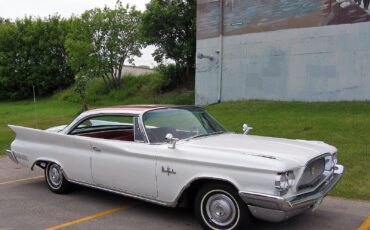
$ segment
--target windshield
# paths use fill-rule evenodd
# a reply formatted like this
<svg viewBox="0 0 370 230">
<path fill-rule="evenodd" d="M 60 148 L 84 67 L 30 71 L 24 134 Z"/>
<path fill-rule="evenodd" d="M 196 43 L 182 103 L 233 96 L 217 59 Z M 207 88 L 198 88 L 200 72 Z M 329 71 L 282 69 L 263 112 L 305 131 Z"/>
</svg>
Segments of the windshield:
<svg viewBox="0 0 370 230">
<path fill-rule="evenodd" d="M 165 137 L 169 132 L 176 138 L 181 139 L 193 138 L 201 136 L 212 135 L 226 132 L 226 129 L 221 125 L 204 110 L 202 108 L 194 107 L 183 107 L 179 108 L 169 108 L 150 111 L 144 114 L 143 121 L 150 143 L 162 143 L 166 141 Z"/>
</svg>

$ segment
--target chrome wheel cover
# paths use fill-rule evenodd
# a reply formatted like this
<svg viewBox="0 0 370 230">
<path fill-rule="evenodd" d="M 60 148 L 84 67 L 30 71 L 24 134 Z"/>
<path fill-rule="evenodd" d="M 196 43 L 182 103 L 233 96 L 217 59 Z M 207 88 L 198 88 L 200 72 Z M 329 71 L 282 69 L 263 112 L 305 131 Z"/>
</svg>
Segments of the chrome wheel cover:
<svg viewBox="0 0 370 230">
<path fill-rule="evenodd" d="M 206 203 L 205 209 L 209 220 L 219 226 L 227 226 L 231 224 L 235 219 L 237 214 L 236 206 L 232 199 L 226 195 L 225 194 L 217 193 L 218 194 L 211 195 L 208 199 Z"/>
<path fill-rule="evenodd" d="M 50 185 L 54 188 L 59 188 L 61 186 L 63 177 L 61 167 L 58 165 L 54 164 L 52 165 L 51 165 L 48 171 L 48 180 Z"/>
</svg>

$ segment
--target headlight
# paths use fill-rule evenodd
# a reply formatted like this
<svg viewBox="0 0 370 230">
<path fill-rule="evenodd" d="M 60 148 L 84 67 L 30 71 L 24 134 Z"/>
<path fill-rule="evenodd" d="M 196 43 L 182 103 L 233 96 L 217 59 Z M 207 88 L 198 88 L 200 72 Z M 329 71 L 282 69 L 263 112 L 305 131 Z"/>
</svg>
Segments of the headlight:
<svg viewBox="0 0 370 230">
<path fill-rule="evenodd" d="M 282 195 L 286 194 L 289 189 L 295 184 L 295 177 L 293 171 L 289 171 L 284 173 L 279 173 L 276 177 L 275 183 L 275 187 L 280 193 L 280 195 Z"/>
</svg>

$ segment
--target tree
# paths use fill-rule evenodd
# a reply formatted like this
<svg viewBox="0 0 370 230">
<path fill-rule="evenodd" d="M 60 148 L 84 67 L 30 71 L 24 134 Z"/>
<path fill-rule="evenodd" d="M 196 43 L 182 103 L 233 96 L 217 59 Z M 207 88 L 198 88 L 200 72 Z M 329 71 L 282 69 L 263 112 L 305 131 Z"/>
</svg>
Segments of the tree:
<svg viewBox="0 0 370 230">
<path fill-rule="evenodd" d="M 98 8 L 84 12 L 80 19 L 74 20 L 71 33 L 70 33 L 66 42 L 67 51 L 69 55 L 69 62 L 76 74 L 90 78 L 98 77 L 102 77 L 108 89 L 109 88 L 119 88 L 122 84 L 123 66 L 125 61 L 132 62 L 134 56 L 141 56 L 140 50 L 142 46 L 138 27 L 141 19 L 141 13 L 127 4 L 125 8 L 119 0 L 113 10 L 107 7 L 103 9 Z"/>
<path fill-rule="evenodd" d="M 39 96 L 51 95 L 54 91 L 64 89 L 73 83 L 73 74 L 71 69 L 67 64 L 67 56 L 64 47 L 65 37 L 69 29 L 69 23 L 58 16 L 53 16 L 43 19 L 38 18 L 34 19 L 30 17 L 17 20 L 14 22 L 6 21 L 0 24 L 0 88 L 2 92 L 0 95 L 0 99 L 20 99 L 32 96 L 32 89 L 34 85 Z"/>
<path fill-rule="evenodd" d="M 188 78 L 193 73 L 195 64 L 196 42 L 196 0 L 151 0 L 146 6 L 146 11 L 143 13 L 141 27 L 142 33 L 147 44 L 154 45 L 158 47 L 153 54 L 157 62 L 161 62 L 165 58 L 173 59 L 175 61 L 177 68 L 185 67 Z"/>
<path fill-rule="evenodd" d="M 87 84 L 89 79 L 85 76 L 77 75 L 76 78 L 75 88 L 75 92 L 79 95 L 82 107 L 82 111 L 87 111 L 88 109 L 87 101 L 86 96 L 86 92 Z"/>
<path fill-rule="evenodd" d="M 15 71 L 16 66 L 14 60 L 16 59 L 17 53 L 16 47 L 17 47 L 16 39 L 18 31 L 15 25 L 11 23 L 7 23 L 3 22 L 0 26 L 0 99 L 6 99 L 10 98 L 10 90 L 15 90 L 11 87 L 14 80 L 13 77 L 14 77 Z"/>
</svg>

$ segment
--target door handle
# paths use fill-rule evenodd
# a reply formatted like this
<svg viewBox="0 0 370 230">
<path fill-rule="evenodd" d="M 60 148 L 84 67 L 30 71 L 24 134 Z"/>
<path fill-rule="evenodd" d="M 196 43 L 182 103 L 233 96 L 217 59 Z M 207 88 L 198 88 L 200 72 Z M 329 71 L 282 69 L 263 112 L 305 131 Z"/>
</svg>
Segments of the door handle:
<svg viewBox="0 0 370 230">
<path fill-rule="evenodd" d="M 96 148 L 95 146 L 91 148 L 96 152 L 101 152 L 101 149 L 97 147 Z"/>
</svg>

